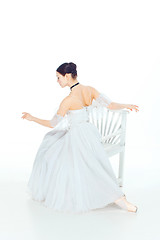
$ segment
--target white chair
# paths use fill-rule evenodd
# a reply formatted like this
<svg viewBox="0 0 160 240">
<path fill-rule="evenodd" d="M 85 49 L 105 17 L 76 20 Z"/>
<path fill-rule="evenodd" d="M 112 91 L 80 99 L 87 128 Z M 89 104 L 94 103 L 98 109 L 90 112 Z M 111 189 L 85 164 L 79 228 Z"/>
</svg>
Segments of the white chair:
<svg viewBox="0 0 160 240">
<path fill-rule="evenodd" d="M 88 109 L 89 117 L 89 122 L 93 123 L 98 129 L 102 137 L 102 143 L 106 152 L 107 152 L 108 157 L 110 157 L 116 154 L 119 154 L 119 161 L 118 178 L 118 182 L 120 187 L 124 186 L 123 185 L 124 160 L 125 152 L 125 143 L 126 127 L 127 113 L 129 113 L 129 111 L 124 109 L 118 110 L 112 110 L 105 108 L 107 107 L 100 106 L 96 106 Z"/>
</svg>

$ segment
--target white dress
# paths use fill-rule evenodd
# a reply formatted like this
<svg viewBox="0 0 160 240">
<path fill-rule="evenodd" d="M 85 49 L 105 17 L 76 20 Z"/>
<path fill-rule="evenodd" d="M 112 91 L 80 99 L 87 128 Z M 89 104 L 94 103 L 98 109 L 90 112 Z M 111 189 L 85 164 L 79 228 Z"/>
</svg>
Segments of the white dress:
<svg viewBox="0 0 160 240">
<path fill-rule="evenodd" d="M 95 125 L 89 122 L 88 117 L 88 108 L 96 106 L 93 103 L 92 105 L 76 110 L 69 110 L 64 117 L 60 116 L 54 128 L 45 135 L 39 148 L 36 155 L 29 180 L 27 186 L 27 191 L 33 200 L 37 201 L 46 207 L 51 208 L 58 212 L 79 213 L 87 212 L 93 209 L 102 208 L 113 202 L 124 195 L 124 194 L 118 184 L 118 182 L 106 153 L 101 142 L 101 136 Z M 101 100 L 104 95 L 100 94 L 99 101 L 94 101 L 102 106 L 105 102 Z M 53 122 L 54 117 L 50 122 L 54 124 Z"/>
</svg>

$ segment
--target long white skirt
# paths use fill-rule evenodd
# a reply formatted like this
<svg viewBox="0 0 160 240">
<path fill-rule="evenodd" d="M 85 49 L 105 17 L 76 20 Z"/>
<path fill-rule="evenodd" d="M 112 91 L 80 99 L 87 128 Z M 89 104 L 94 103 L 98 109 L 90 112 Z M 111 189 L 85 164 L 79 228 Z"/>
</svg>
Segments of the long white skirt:
<svg viewBox="0 0 160 240">
<path fill-rule="evenodd" d="M 102 208 L 113 202 L 124 195 L 118 184 L 118 182 L 113 170 L 106 152 L 105 151 L 101 142 L 100 134 L 98 130 L 93 124 L 86 121 L 74 121 L 74 122 L 69 129 L 63 129 L 60 124 L 47 133 L 44 137 L 36 155 L 32 170 L 27 187 L 27 191 L 31 196 L 32 199 L 38 201 L 43 205 L 56 211 L 74 213 L 79 213 L 86 212 L 93 209 Z M 75 112 L 74 114 L 70 114 L 70 118 L 74 117 L 76 112 L 76 119 L 80 119 L 80 115 L 84 110 Z"/>
</svg>

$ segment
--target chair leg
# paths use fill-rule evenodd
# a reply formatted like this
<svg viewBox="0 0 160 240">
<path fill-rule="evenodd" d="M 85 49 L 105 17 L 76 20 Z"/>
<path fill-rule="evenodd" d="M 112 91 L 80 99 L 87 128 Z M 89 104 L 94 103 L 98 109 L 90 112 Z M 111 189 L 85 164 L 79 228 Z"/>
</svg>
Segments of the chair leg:
<svg viewBox="0 0 160 240">
<path fill-rule="evenodd" d="M 125 152 L 123 151 L 119 153 L 119 169 L 118 178 L 120 179 L 119 186 L 122 187 L 123 185 L 123 180 L 124 166 L 124 156 Z"/>
</svg>

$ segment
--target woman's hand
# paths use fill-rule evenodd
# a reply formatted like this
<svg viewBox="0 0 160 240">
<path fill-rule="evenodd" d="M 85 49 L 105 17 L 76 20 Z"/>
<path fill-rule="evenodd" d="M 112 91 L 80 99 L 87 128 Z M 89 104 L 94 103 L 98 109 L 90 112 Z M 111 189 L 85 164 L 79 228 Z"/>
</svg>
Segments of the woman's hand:
<svg viewBox="0 0 160 240">
<path fill-rule="evenodd" d="M 30 114 L 26 112 L 22 112 L 22 114 L 25 114 L 20 118 L 26 119 L 30 121 L 34 121 L 33 120 L 34 117 Z"/>
<path fill-rule="evenodd" d="M 44 126 L 51 128 L 53 128 L 50 123 L 50 120 L 45 120 L 37 118 L 26 112 L 22 112 L 22 114 L 25 114 L 20 118 L 26 119 L 30 121 L 33 121 Z"/>
<path fill-rule="evenodd" d="M 132 109 L 135 109 L 136 112 L 139 111 L 138 106 L 136 105 L 127 104 L 126 107 L 128 109 L 132 111 Z"/>
</svg>

